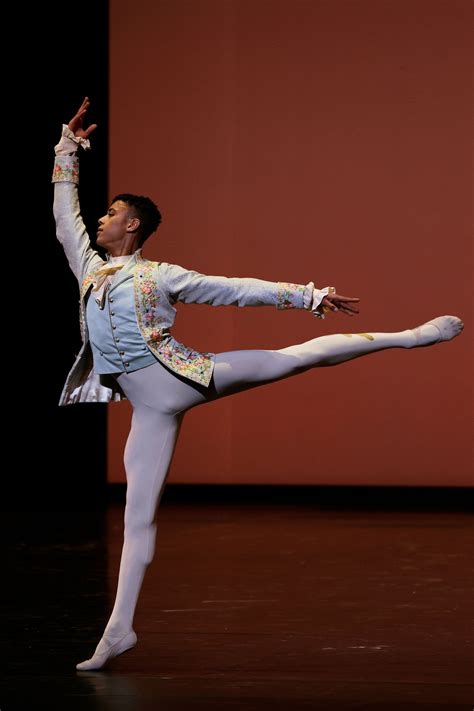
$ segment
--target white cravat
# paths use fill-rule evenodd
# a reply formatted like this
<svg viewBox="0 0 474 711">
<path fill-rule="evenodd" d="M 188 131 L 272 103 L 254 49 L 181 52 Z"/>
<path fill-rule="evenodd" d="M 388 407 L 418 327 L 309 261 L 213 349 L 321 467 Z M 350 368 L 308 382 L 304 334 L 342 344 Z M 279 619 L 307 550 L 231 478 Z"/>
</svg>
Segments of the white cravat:
<svg viewBox="0 0 474 711">
<path fill-rule="evenodd" d="M 123 255 L 125 256 L 109 257 L 107 263 L 96 272 L 97 281 L 92 291 L 99 308 L 103 309 L 105 304 L 105 296 L 113 281 L 114 275 L 123 268 L 126 263 L 131 259 L 133 255 Z"/>
</svg>

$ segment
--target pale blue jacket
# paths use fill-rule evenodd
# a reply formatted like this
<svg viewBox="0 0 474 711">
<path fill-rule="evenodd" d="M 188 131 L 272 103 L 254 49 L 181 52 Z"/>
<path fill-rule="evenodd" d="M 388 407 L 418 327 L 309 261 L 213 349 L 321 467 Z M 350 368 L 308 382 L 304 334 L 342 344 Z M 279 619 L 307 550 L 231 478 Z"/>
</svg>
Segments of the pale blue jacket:
<svg viewBox="0 0 474 711">
<path fill-rule="evenodd" d="M 135 318 L 145 346 L 154 356 L 172 370 L 196 382 L 209 386 L 215 362 L 215 353 L 197 351 L 179 342 L 169 333 L 177 314 L 173 304 L 177 302 L 218 305 L 250 306 L 273 305 L 278 309 L 311 308 L 314 282 L 304 285 L 287 282 L 273 282 L 250 277 L 209 276 L 174 264 L 146 260 L 138 249 L 128 264 L 116 276 L 106 299 L 110 300 L 119 293 L 120 282 L 133 276 L 135 299 Z M 65 405 L 83 402 L 107 402 L 126 398 L 114 377 L 94 373 L 92 355 L 85 313 L 85 296 L 97 282 L 96 271 L 106 263 L 92 247 L 81 216 L 78 195 L 79 170 L 77 155 L 63 156 L 57 155 L 53 174 L 54 192 L 54 212 L 57 236 L 65 251 L 70 267 L 78 280 L 80 291 L 80 316 L 83 345 L 66 380 L 59 403 Z"/>
</svg>

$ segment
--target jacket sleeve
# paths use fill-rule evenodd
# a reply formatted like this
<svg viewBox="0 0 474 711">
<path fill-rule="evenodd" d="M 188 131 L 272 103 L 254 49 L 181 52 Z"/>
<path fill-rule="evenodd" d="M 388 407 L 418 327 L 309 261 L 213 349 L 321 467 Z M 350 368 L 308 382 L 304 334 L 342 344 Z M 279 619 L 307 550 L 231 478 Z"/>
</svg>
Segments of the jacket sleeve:
<svg viewBox="0 0 474 711">
<path fill-rule="evenodd" d="M 81 215 L 78 194 L 79 172 L 79 160 L 76 154 L 71 155 L 56 155 L 52 181 L 54 185 L 54 196 L 53 211 L 56 224 L 56 236 L 63 247 L 71 269 L 78 280 L 80 285 L 85 275 L 92 267 L 102 265 L 103 261 L 97 251 L 93 250 Z"/>
<path fill-rule="evenodd" d="M 304 294 L 311 294 L 314 286 L 312 282 L 306 285 L 284 282 L 273 282 L 251 277 L 231 277 L 206 275 L 193 270 L 188 270 L 178 265 L 161 262 L 160 269 L 164 289 L 171 303 L 178 301 L 186 303 L 197 303 L 215 306 L 225 305 L 244 306 L 253 306 L 274 305 L 277 309 L 308 308 L 304 303 Z"/>
</svg>

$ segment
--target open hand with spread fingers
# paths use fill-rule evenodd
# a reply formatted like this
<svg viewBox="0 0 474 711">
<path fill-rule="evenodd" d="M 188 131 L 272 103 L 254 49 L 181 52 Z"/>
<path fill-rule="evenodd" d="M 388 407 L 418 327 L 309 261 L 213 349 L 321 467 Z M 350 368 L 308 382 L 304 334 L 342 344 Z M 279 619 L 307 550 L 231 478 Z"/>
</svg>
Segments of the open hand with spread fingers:
<svg viewBox="0 0 474 711">
<path fill-rule="evenodd" d="M 333 292 L 324 297 L 321 303 L 321 308 L 324 313 L 335 312 L 339 311 L 349 316 L 353 316 L 359 313 L 359 309 L 355 302 L 360 302 L 359 298 L 343 296 Z"/>
<path fill-rule="evenodd" d="M 89 135 L 97 128 L 97 124 L 92 124 L 85 130 L 83 126 L 85 115 L 90 105 L 90 101 L 88 97 L 85 97 L 79 109 L 72 119 L 68 122 L 68 127 L 78 138 L 88 139 Z"/>
</svg>

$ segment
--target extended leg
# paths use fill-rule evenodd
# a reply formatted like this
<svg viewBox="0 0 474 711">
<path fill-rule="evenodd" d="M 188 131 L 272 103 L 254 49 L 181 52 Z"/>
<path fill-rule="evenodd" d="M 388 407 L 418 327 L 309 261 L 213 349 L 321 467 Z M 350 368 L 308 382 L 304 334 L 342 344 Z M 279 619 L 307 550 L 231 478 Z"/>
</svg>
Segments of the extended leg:
<svg viewBox="0 0 474 711">
<path fill-rule="evenodd" d="M 318 337 L 302 343 L 277 350 L 251 350 L 233 351 L 217 354 L 214 375 L 214 381 L 218 395 L 223 396 L 292 376 L 315 367 L 331 366 L 372 353 L 391 348 L 408 348 L 433 345 L 441 340 L 450 340 L 461 333 L 463 326 L 462 320 L 454 316 L 441 316 L 416 328 L 399 332 L 385 333 L 381 332 L 336 334 Z"/>
</svg>

